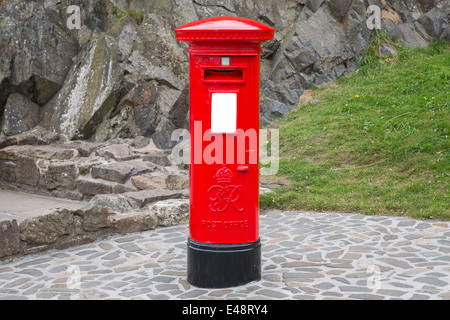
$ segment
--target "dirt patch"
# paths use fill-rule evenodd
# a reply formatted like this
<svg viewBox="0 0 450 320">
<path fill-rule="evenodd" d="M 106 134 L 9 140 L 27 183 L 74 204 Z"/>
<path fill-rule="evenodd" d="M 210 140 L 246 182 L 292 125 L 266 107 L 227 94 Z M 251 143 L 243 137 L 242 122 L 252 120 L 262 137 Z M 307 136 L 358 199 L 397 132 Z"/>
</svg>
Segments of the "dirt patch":
<svg viewBox="0 0 450 320">
<path fill-rule="evenodd" d="M 305 90 L 299 100 L 299 102 L 298 107 L 302 106 L 314 101 L 315 98 L 312 90 L 308 89 L 310 90 Z"/>
<path fill-rule="evenodd" d="M 382 10 L 381 15 L 381 20 L 383 21 L 390 20 L 397 25 L 401 23 L 402 22 L 400 17 L 398 13 L 391 8 L 390 7 L 386 7 L 386 8 Z"/>
<path fill-rule="evenodd" d="M 266 185 L 271 185 L 276 184 L 282 186 L 288 186 L 290 185 L 290 181 L 285 177 L 281 176 L 272 175 L 268 176 L 260 176 L 260 183 Z"/>
<path fill-rule="evenodd" d="M 310 141 L 313 142 L 318 142 L 326 140 L 328 137 L 329 136 L 325 133 L 321 135 L 315 135 L 310 138 Z"/>
</svg>

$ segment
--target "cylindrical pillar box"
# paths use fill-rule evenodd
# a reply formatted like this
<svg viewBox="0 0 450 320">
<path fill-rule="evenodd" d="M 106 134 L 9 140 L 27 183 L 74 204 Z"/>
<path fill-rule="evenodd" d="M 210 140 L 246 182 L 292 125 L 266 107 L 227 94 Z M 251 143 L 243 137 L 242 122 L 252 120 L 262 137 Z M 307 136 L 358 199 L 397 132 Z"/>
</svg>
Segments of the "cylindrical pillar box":
<svg viewBox="0 0 450 320">
<path fill-rule="evenodd" d="M 259 115 L 260 61 L 261 43 L 273 39 L 275 29 L 261 23 L 246 19 L 233 17 L 218 17 L 196 21 L 177 28 L 175 32 L 177 40 L 189 42 L 190 120 L 191 150 L 190 167 L 190 233 L 188 241 L 187 268 L 188 282 L 197 287 L 212 288 L 221 288 L 241 285 L 261 278 L 261 246 L 259 236 Z"/>
</svg>

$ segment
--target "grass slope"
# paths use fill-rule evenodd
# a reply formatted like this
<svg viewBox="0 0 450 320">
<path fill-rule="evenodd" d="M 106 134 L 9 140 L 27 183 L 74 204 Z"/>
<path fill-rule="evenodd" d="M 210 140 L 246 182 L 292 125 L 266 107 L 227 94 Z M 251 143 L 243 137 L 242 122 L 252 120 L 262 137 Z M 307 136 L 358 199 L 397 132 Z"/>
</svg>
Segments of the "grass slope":
<svg viewBox="0 0 450 320">
<path fill-rule="evenodd" d="M 449 43 L 444 41 L 431 44 L 426 48 L 414 50 L 398 47 L 398 56 L 394 58 L 381 58 L 374 54 L 374 48 L 370 48 L 363 61 L 363 66 L 352 76 L 340 79 L 326 87 L 314 90 L 314 95 L 320 101 L 314 104 L 310 103 L 295 109 L 274 123 L 280 130 L 280 168 L 277 178 L 290 180 L 289 186 L 276 189 L 274 193 L 262 195 L 260 201 L 262 209 L 274 208 L 322 211 L 355 212 L 380 215 L 403 215 L 416 218 L 450 220 L 449 199 L 449 151 L 450 119 L 449 115 L 450 53 Z"/>
</svg>

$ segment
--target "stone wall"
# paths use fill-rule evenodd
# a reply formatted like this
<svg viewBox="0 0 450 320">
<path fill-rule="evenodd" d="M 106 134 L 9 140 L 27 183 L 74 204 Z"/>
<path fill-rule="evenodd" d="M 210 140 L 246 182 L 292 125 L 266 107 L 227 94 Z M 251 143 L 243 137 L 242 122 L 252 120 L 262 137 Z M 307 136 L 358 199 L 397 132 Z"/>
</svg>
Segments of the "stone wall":
<svg viewBox="0 0 450 320">
<path fill-rule="evenodd" d="M 61 249 L 90 242 L 116 234 L 124 234 L 149 230 L 159 227 L 163 227 L 187 222 L 189 215 L 189 199 L 160 199 L 169 198 L 168 194 L 158 195 L 154 192 L 142 191 L 121 195 L 102 195 L 94 197 L 87 206 L 78 210 L 64 209 L 57 209 L 52 212 L 29 218 L 20 221 L 16 219 L 0 220 L 0 260 L 20 255 L 35 253 L 51 249 Z"/>
<path fill-rule="evenodd" d="M 159 226 L 167 226 L 187 221 L 189 216 L 189 197 L 187 172 L 172 164 L 170 153 L 153 145 L 150 139 L 141 136 L 134 139 L 123 139 L 117 138 L 104 143 L 81 141 L 68 141 L 63 135 L 47 131 L 39 127 L 30 131 L 0 140 L 0 189 L 7 189 L 54 197 L 84 201 L 87 205 L 79 209 L 61 208 L 21 220 L 16 218 L 0 219 L 0 258 L 23 254 L 33 253 L 54 248 L 58 249 L 91 241 L 118 233 L 122 234 L 153 229 Z"/>
<path fill-rule="evenodd" d="M 37 127 L 35 129 L 4 139 L 0 139 L 0 187 L 7 189 L 27 192 L 41 195 L 78 200 L 90 200 L 93 196 L 101 194 L 118 194 L 143 190 L 155 189 L 165 189 L 169 198 L 181 193 L 172 190 L 188 189 L 188 172 L 172 164 L 170 150 L 163 150 L 158 148 L 147 138 L 140 136 L 133 139 L 124 139 L 116 138 L 105 142 L 69 141 L 62 135 Z"/>
<path fill-rule="evenodd" d="M 265 0 L 227 1 L 205 0 L 173 0 L 155 1 L 133 0 L 89 0 L 76 2 L 81 12 L 80 29 L 68 29 L 67 22 L 71 15 L 66 11 L 72 0 L 43 0 L 31 1 L 9 0 L 0 4 L 0 110 L 1 134 L 9 136 L 28 130 L 38 124 L 46 129 L 66 135 L 70 139 L 104 141 L 116 138 L 152 137 L 158 148 L 171 148 L 170 133 L 176 128 L 187 127 L 189 105 L 187 44 L 175 41 L 173 29 L 191 21 L 214 16 L 238 16 L 266 23 L 276 29 L 275 39 L 263 44 L 261 80 L 261 124 L 266 125 L 275 117 L 282 115 L 297 106 L 299 98 L 307 87 L 325 84 L 341 76 L 350 74 L 355 70 L 370 41 L 372 32 L 366 25 L 369 14 L 366 9 L 371 5 L 377 5 L 381 10 L 382 27 L 390 38 L 401 41 L 408 47 L 424 46 L 431 41 L 449 37 L 448 13 L 449 1 L 429 0 L 288 0 L 281 1 Z"/>
</svg>

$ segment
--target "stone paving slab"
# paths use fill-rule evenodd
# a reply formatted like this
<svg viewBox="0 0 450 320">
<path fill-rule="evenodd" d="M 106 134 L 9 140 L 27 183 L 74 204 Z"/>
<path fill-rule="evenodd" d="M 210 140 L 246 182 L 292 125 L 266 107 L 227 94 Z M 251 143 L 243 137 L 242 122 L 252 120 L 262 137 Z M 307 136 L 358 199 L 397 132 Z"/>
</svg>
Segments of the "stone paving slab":
<svg viewBox="0 0 450 320">
<path fill-rule="evenodd" d="M 75 210 L 79 209 L 87 205 L 89 202 L 63 199 L 30 194 L 25 194 L 20 192 L 5 190 L 0 190 L 0 220 L 16 219 L 19 223 L 29 217 L 40 216 L 44 215 L 48 212 L 51 212 L 58 208 L 63 208 Z"/>
<path fill-rule="evenodd" d="M 154 189 L 117 194 L 96 195 L 88 202 L 62 199 L 4 190 L 0 190 L 0 260 L 20 255 L 33 254 L 53 249 L 62 249 L 87 243 L 116 234 L 124 234 L 149 230 L 161 226 L 177 225 L 188 221 L 189 215 L 189 195 L 187 190 Z"/>
<path fill-rule="evenodd" d="M 54 250 L 40 255 L 31 255 L 9 261 L 0 262 L 0 299 L 218 299 L 260 300 L 273 299 L 282 300 L 319 299 L 440 299 L 450 300 L 450 222 L 420 221 L 402 217 L 367 216 L 356 214 L 271 211 L 261 215 L 260 223 L 263 276 L 262 280 L 239 287 L 222 289 L 202 289 L 191 286 L 186 280 L 186 241 L 188 234 L 188 225 L 184 224 L 121 236 L 115 236 L 86 245 L 59 251 Z"/>
</svg>

